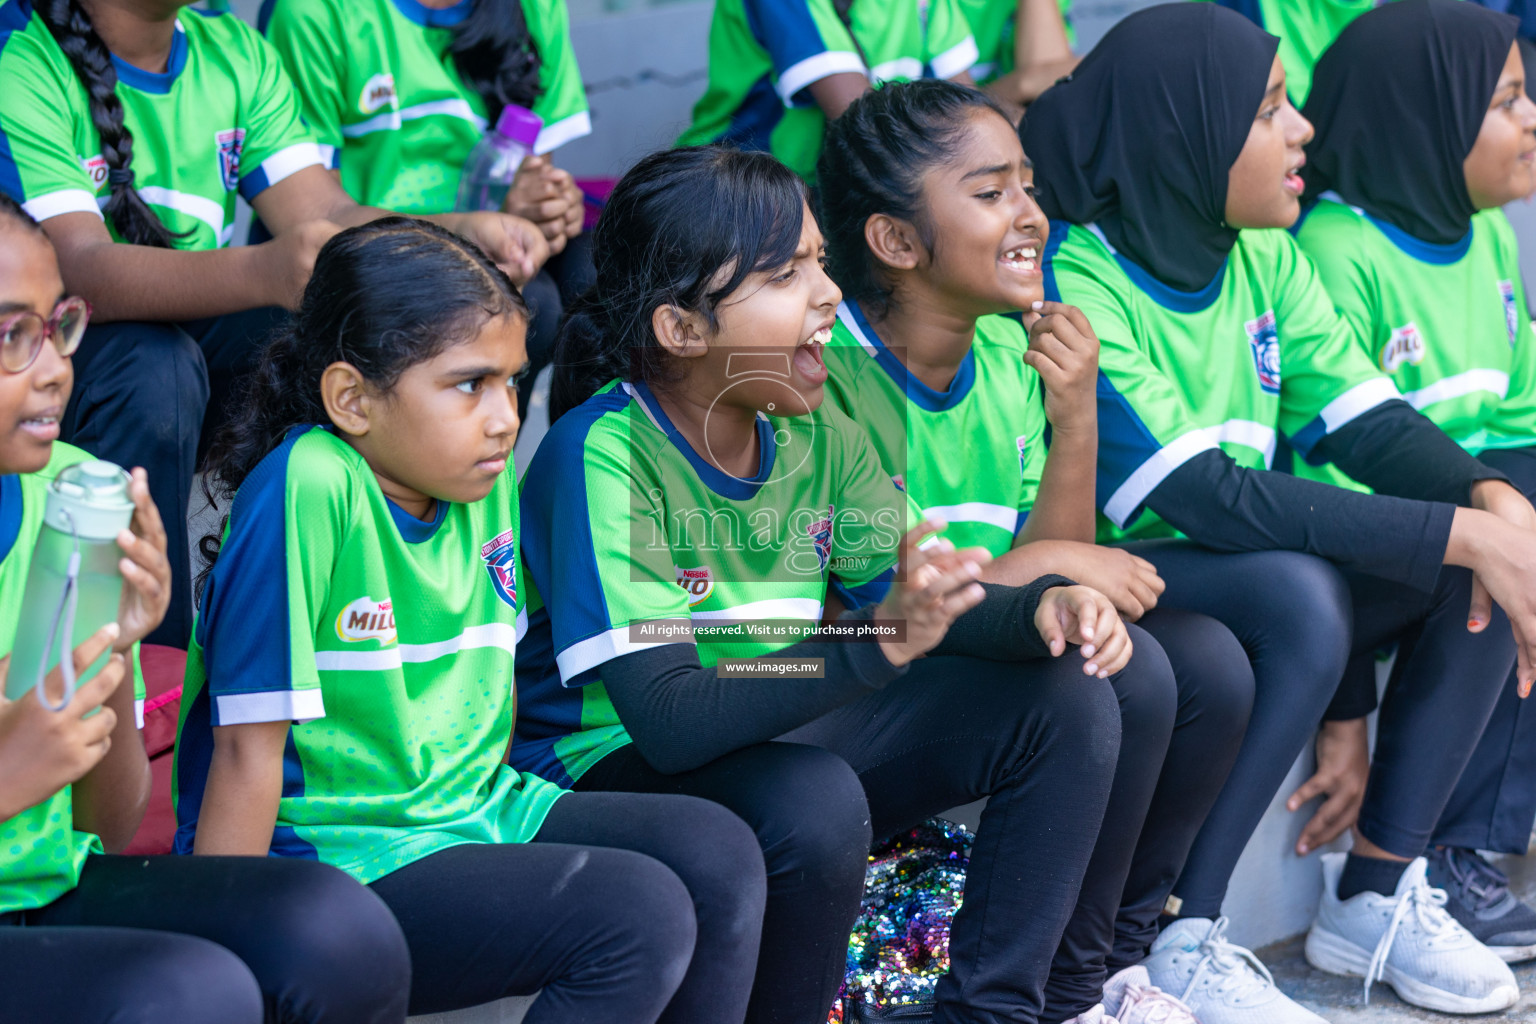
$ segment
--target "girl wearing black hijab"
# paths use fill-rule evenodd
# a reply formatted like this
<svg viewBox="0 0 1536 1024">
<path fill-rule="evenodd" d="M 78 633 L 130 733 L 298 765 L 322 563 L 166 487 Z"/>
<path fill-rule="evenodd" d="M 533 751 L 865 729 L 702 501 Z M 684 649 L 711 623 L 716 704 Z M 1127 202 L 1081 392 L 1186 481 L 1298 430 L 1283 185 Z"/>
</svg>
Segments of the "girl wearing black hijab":
<svg viewBox="0 0 1536 1024">
<path fill-rule="evenodd" d="M 1536 494 L 1536 337 L 1530 328 L 1514 233 L 1499 206 L 1531 194 L 1536 156 L 1536 106 L 1525 94 L 1525 67 L 1515 44 L 1515 19 L 1476 6 L 1431 0 L 1388 5 L 1359 19 L 1323 57 L 1305 114 L 1318 129 L 1304 174 L 1310 207 L 1295 232 L 1360 348 L 1388 372 L 1406 400 L 1487 465 L 1502 470 L 1527 497 Z M 1536 957 L 1536 913 L 1509 894 L 1507 879 L 1475 851 L 1526 852 L 1536 813 L 1536 705 L 1520 700 L 1518 680 L 1512 672 L 1499 699 L 1486 728 L 1436 825 L 1422 798 L 1403 808 L 1381 806 L 1381 784 L 1370 787 L 1356 830 L 1394 860 L 1417 856 L 1429 831 L 1429 882 L 1448 891 L 1450 912 L 1508 963 Z M 1364 716 L 1376 703 L 1371 660 L 1351 671 L 1325 722 L 1321 748 L 1340 752 L 1339 766 L 1319 771 L 1337 777 L 1350 766 L 1364 776 L 1366 734 Z M 1383 709 L 1377 746 L 1419 750 L 1439 744 L 1439 735 L 1420 735 L 1394 698 Z M 1455 715 L 1466 695 L 1461 679 L 1427 697 Z M 1351 486 L 1345 474 L 1330 465 L 1298 468 L 1298 473 Z M 1366 789 L 1361 777 L 1333 784 L 1335 789 Z M 1413 819 L 1412 835 L 1402 836 L 1395 825 Z"/>
<path fill-rule="evenodd" d="M 1258 692 L 1243 748 L 1166 904 L 1173 916 L 1146 962 L 1154 984 L 1190 1003 L 1204 1024 L 1317 1021 L 1282 995 L 1248 952 L 1227 943 L 1220 907 L 1237 858 L 1330 701 L 1353 646 L 1368 651 L 1426 625 L 1458 624 L 1457 673 L 1481 681 L 1462 694 L 1463 704 L 1491 706 L 1515 648 L 1527 683 L 1536 660 L 1536 534 L 1524 528 L 1524 499 L 1497 472 L 1479 463 L 1404 402 L 1389 379 L 1355 346 L 1306 257 L 1283 230 L 1299 215 L 1300 170 L 1312 127 L 1288 103 L 1274 38 L 1230 10 L 1200 3 L 1146 8 L 1116 25 L 1071 77 L 1043 94 L 1020 128 L 1052 226 L 1046 258 L 1047 297 L 1080 306 L 1101 338 L 1098 505 L 1104 517 L 1100 540 L 1129 543 L 1167 582 L 1162 605 L 1206 613 L 1226 624 L 1250 653 Z M 1420 865 L 1380 899 L 1393 910 L 1407 900 L 1413 926 L 1387 930 L 1387 914 L 1347 937 L 1364 974 L 1375 951 L 1384 954 L 1389 981 L 1443 968 L 1449 955 L 1459 998 L 1506 1007 L 1517 998 L 1511 974 L 1432 904 Z M 1371 496 L 1270 472 L 1281 434 L 1304 458 L 1333 461 L 1379 493 Z M 1440 723 L 1440 745 L 1412 756 L 1445 759 L 1451 780 L 1420 796 L 1430 806 L 1442 804 L 1482 723 L 1470 712 Z M 1406 693 L 1432 690 L 1445 673 L 1431 658 L 1415 658 L 1398 681 Z M 1346 882 L 1369 892 L 1380 876 L 1360 869 L 1386 864 L 1359 857 Z M 1517 644 L 1501 621 L 1490 630 L 1489 592 L 1508 613 Z M 1433 945 L 1420 922 L 1441 928 Z"/>
</svg>

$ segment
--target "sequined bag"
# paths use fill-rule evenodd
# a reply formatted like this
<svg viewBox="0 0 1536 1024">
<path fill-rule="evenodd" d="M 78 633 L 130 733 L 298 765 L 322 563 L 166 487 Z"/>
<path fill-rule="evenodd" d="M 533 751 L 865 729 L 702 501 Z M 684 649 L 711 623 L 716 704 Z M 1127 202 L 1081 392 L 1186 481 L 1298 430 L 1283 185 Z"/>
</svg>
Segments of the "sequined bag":
<svg viewBox="0 0 1536 1024">
<path fill-rule="evenodd" d="M 932 1019 L 934 986 L 949 968 L 949 926 L 961 902 L 973 836 L 964 826 L 934 818 L 881 844 L 870 856 L 860 914 L 851 933 L 845 980 L 827 1024 L 872 1024 L 885 1021 L 924 1024 Z"/>
</svg>

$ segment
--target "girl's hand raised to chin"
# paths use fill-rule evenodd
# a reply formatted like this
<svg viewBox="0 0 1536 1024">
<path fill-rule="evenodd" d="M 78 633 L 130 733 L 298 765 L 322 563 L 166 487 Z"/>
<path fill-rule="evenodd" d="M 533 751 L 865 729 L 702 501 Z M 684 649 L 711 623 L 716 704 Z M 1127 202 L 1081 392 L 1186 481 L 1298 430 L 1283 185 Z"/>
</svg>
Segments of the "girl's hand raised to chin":
<svg viewBox="0 0 1536 1024">
<path fill-rule="evenodd" d="M 1124 623 L 1107 597 L 1092 588 L 1078 585 L 1051 588 L 1045 591 L 1036 610 L 1035 625 L 1054 657 L 1062 655 L 1068 644 L 1079 644 L 1079 652 L 1085 660 L 1084 673 L 1106 678 L 1124 668 L 1132 656 L 1133 646 Z"/>
<path fill-rule="evenodd" d="M 905 534 L 901 547 L 901 559 L 896 578 L 876 614 L 876 620 L 904 622 L 906 635 L 902 642 L 880 641 L 881 649 L 892 665 L 901 666 L 923 655 L 937 645 L 957 617 L 980 603 L 986 593 L 978 582 L 981 566 L 991 560 L 990 552 L 980 548 L 956 550 L 953 544 L 942 538 L 924 548 L 919 547 L 924 538 L 943 528 L 943 523 L 926 520 Z"/>
<path fill-rule="evenodd" d="M 1029 335 L 1029 347 L 1023 360 L 1039 373 L 1045 388 L 1045 407 L 1048 420 L 1056 431 L 1096 428 L 1096 384 L 1098 367 L 1099 341 L 1086 317 L 1077 307 L 1058 302 L 1038 301 L 1023 316 Z"/>
<path fill-rule="evenodd" d="M 136 507 L 129 528 L 118 533 L 117 541 L 125 556 L 118 564 L 125 581 L 117 620 L 121 630 L 113 649 L 120 654 L 152 632 L 163 620 L 171 597 L 172 583 L 167 553 L 167 535 L 158 511 L 149 493 L 146 470 L 137 467 L 131 473 L 130 494 Z"/>
</svg>

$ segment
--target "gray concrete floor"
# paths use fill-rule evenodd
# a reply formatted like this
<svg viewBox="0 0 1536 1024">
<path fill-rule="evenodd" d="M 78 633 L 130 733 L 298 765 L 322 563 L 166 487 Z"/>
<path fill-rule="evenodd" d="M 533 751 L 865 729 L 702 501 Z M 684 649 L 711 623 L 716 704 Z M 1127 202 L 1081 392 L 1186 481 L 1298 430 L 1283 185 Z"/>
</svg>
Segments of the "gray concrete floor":
<svg viewBox="0 0 1536 1024">
<path fill-rule="evenodd" d="M 1299 937 L 1256 951 L 1273 973 L 1278 984 L 1287 994 L 1334 1024 L 1397 1024 L 1401 1022 L 1438 1021 L 1442 1024 L 1454 1018 L 1409 1006 L 1398 999 L 1389 986 L 1379 983 L 1373 987 L 1369 1006 L 1365 1004 L 1361 979 L 1338 977 L 1314 970 L 1305 961 L 1302 950 L 1303 938 Z M 1481 1019 L 1518 1022 L 1536 1022 L 1536 962 L 1515 966 L 1515 973 L 1523 996 L 1516 1006 L 1502 1014 L 1488 1015 Z M 1510 875 L 1513 889 L 1520 897 L 1529 901 L 1536 897 L 1536 856 L 1502 860 L 1499 865 Z"/>
</svg>

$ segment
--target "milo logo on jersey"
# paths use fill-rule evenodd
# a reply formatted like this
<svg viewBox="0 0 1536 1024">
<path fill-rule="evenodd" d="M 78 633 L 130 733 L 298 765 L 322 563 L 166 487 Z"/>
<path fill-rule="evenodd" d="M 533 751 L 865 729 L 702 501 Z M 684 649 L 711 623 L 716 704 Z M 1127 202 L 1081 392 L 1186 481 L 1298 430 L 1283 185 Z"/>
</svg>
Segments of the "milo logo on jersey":
<svg viewBox="0 0 1536 1024">
<path fill-rule="evenodd" d="M 82 166 L 85 172 L 90 179 L 95 190 L 99 191 L 107 183 L 108 169 L 105 157 L 101 155 L 88 159 L 82 159 Z"/>
<path fill-rule="evenodd" d="M 1425 343 L 1415 323 L 1410 322 L 1393 330 L 1381 354 L 1381 365 L 1384 371 L 1390 373 L 1404 364 L 1417 365 L 1422 362 L 1425 355 Z"/>
<path fill-rule="evenodd" d="M 344 642 L 353 643 L 374 639 L 385 645 L 395 641 L 397 634 L 392 602 L 389 598 L 377 602 L 365 596 L 354 600 L 345 606 L 338 616 L 335 625 L 337 636 Z"/>
<path fill-rule="evenodd" d="M 508 529 L 482 545 L 480 553 L 498 597 L 514 609 L 517 604 L 516 570 L 517 566 L 517 543 L 514 529 Z"/>
<path fill-rule="evenodd" d="M 238 187 L 240 160 L 246 131 L 242 128 L 233 128 L 228 130 L 216 132 L 215 137 L 217 143 L 221 174 L 226 189 L 233 191 Z"/>
<path fill-rule="evenodd" d="M 808 525 L 805 530 L 812 539 L 814 549 L 818 562 L 818 571 L 824 573 L 830 560 L 833 530 L 833 519 L 835 506 L 829 504 L 825 516 Z"/>
<path fill-rule="evenodd" d="M 383 108 L 395 105 L 397 98 L 396 86 L 392 74 L 386 72 L 373 75 L 365 83 L 358 104 L 359 111 L 365 115 L 369 115 Z"/>
<path fill-rule="evenodd" d="M 1509 344 L 1513 348 L 1517 343 L 1519 334 L 1520 318 L 1515 296 L 1515 291 L 1511 280 L 1503 280 L 1498 283 L 1499 292 L 1503 303 Z"/>
<path fill-rule="evenodd" d="M 714 585 L 711 571 L 708 567 L 686 568 L 675 566 L 677 584 L 685 591 L 689 607 L 695 606 L 708 599 L 712 592 Z"/>
<path fill-rule="evenodd" d="M 1281 386 L 1281 371 L 1280 350 L 1275 313 L 1269 310 L 1244 324 L 1260 388 L 1266 393 L 1279 394 Z"/>
</svg>

